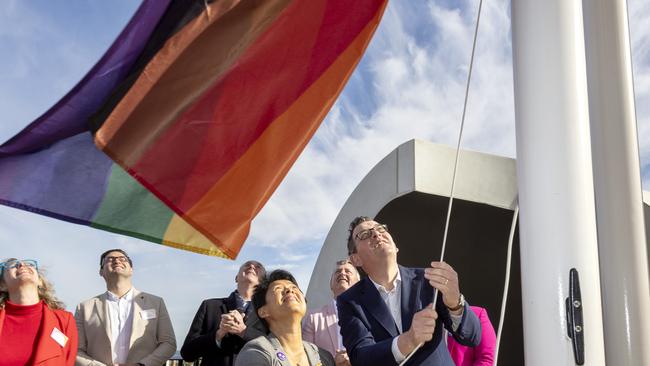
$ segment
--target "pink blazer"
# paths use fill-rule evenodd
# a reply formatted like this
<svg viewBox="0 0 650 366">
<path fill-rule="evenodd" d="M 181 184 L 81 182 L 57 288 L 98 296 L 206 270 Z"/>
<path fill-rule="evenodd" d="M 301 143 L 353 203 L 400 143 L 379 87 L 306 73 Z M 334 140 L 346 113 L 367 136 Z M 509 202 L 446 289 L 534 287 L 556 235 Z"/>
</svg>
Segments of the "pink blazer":
<svg viewBox="0 0 650 366">
<path fill-rule="evenodd" d="M 313 343 L 329 352 L 333 355 L 336 355 L 336 349 L 338 348 L 339 338 L 338 329 L 337 325 L 338 321 L 333 301 L 331 301 L 323 307 L 308 312 L 303 319 L 302 324 L 302 337 L 304 341 Z"/>
<path fill-rule="evenodd" d="M 493 366 L 496 343 L 496 336 L 495 331 L 488 317 L 486 309 L 475 306 L 471 306 L 472 311 L 474 311 L 478 317 L 482 328 L 481 341 L 479 345 L 475 347 L 469 347 L 461 345 L 454 340 L 450 335 L 448 338 L 448 348 L 454 363 L 458 366 Z"/>
</svg>

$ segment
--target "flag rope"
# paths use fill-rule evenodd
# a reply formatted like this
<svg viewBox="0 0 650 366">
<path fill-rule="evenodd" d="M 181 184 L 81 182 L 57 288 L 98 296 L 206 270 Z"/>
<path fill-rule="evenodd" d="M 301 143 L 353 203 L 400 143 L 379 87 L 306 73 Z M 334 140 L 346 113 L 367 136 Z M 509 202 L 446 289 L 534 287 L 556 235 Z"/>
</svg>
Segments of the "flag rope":
<svg viewBox="0 0 650 366">
<path fill-rule="evenodd" d="M 455 160 L 452 177 L 451 187 L 448 206 L 442 245 L 440 259 L 441 263 L 443 261 L 445 252 L 451 213 L 453 205 L 453 201 L 455 189 L 455 185 L 457 174 L 457 170 L 459 162 L 459 156 L 461 143 L 463 134 L 470 86 L 474 61 L 477 38 L 481 14 L 483 0 L 479 0 L 479 4 L 470 59 L 467 79 L 466 84 L 461 122 L 455 154 Z M 414 348 L 400 364 L 400 366 L 404 365 L 423 344 L 421 343 Z M 435 309 L 435 304 L 436 304 L 439 292 L 438 289 L 434 289 L 433 301 L 431 306 Z"/>
<path fill-rule="evenodd" d="M 504 287 L 497 334 L 495 349 L 495 353 L 493 362 L 493 366 L 497 365 L 498 356 L 500 343 L 505 316 L 505 312 L 509 288 L 510 278 L 511 262 L 513 241 L 518 218 L 519 209 L 519 205 L 517 201 L 511 224 L 511 225 L 507 250 L 506 265 Z"/>
</svg>

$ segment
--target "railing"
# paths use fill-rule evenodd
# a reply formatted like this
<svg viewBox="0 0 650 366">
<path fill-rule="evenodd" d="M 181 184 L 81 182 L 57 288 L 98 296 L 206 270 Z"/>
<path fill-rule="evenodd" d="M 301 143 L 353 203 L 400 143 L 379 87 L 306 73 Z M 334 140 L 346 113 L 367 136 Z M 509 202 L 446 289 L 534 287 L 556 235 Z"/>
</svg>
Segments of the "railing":
<svg viewBox="0 0 650 366">
<path fill-rule="evenodd" d="M 199 366 L 201 360 L 200 357 L 197 361 L 193 362 L 188 361 L 184 361 L 178 352 L 176 352 L 167 362 L 166 360 L 165 366 Z"/>
<path fill-rule="evenodd" d="M 182 359 L 170 359 L 167 361 L 166 362 L 165 366 L 194 366 L 195 364 L 194 362 L 184 361 Z M 198 362 L 197 365 L 198 366 Z"/>
</svg>

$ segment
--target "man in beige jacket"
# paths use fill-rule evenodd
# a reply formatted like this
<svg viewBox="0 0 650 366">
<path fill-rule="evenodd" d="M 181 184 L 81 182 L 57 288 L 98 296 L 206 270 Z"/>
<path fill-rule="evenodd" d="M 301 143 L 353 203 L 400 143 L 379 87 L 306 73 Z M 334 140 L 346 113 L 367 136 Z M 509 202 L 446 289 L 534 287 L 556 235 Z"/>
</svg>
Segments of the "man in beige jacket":
<svg viewBox="0 0 650 366">
<path fill-rule="evenodd" d="M 101 254 L 99 275 L 104 278 L 107 288 L 106 292 L 81 303 L 76 308 L 75 317 L 79 335 L 78 353 L 75 364 L 81 366 L 120 365 L 133 366 L 137 365 L 154 366 L 161 366 L 176 352 L 176 342 L 170 318 L 162 298 L 136 290 L 132 285 L 131 280 L 133 272 L 132 261 L 124 250 L 113 249 Z"/>
</svg>

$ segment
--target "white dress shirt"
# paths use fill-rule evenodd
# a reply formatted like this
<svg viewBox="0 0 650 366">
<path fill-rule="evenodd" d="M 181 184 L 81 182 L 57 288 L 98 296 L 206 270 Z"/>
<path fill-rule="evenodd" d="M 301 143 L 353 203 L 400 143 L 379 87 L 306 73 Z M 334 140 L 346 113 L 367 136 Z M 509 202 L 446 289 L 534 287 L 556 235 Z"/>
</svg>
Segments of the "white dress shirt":
<svg viewBox="0 0 650 366">
<path fill-rule="evenodd" d="M 400 272 L 398 271 L 396 276 L 392 283 L 393 289 L 389 291 L 383 286 L 377 283 L 369 277 L 369 278 L 373 284 L 377 289 L 382 299 L 388 307 L 397 327 L 398 331 L 402 334 L 401 303 L 401 283 L 402 281 Z"/>
<path fill-rule="evenodd" d="M 109 312 L 109 316 L 111 335 L 111 344 L 113 363 L 126 363 L 128 355 L 130 343 L 130 337 L 132 332 L 133 316 L 133 287 L 126 294 L 121 297 L 117 296 L 111 292 L 107 291 L 107 301 Z"/>
<path fill-rule="evenodd" d="M 400 334 L 404 331 L 402 329 L 401 308 L 401 275 L 398 270 L 397 274 L 392 283 L 393 289 L 389 291 L 383 286 L 375 282 L 370 276 L 368 277 L 377 289 L 382 299 L 389 309 L 393 317 L 395 323 Z M 406 356 L 401 353 L 397 343 L 398 337 L 393 338 L 391 349 L 393 356 L 398 363 L 405 359 Z"/>
</svg>

